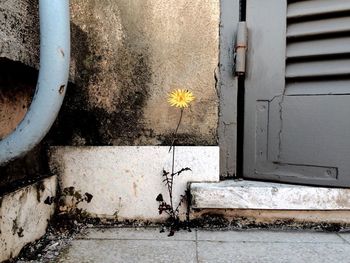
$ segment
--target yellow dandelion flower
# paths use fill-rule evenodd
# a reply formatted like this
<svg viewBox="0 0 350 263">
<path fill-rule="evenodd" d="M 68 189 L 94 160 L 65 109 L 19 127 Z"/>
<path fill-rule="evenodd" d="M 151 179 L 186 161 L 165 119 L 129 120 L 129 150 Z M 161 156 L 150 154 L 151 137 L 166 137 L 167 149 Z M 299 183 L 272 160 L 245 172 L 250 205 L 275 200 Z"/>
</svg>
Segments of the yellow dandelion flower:
<svg viewBox="0 0 350 263">
<path fill-rule="evenodd" d="M 168 101 L 171 106 L 174 106 L 178 108 L 185 108 L 189 106 L 190 102 L 192 102 L 195 98 L 193 95 L 193 93 L 187 90 L 183 89 L 177 89 L 170 93 L 169 96 Z"/>
</svg>

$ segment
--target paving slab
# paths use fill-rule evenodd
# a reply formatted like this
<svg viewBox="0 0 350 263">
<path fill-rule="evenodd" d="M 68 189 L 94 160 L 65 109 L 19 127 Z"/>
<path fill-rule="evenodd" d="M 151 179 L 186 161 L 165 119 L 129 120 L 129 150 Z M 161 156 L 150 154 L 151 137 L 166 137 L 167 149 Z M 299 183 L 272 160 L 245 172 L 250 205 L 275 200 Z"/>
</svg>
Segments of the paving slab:
<svg viewBox="0 0 350 263">
<path fill-rule="evenodd" d="M 104 239 L 127 240 L 158 240 L 181 241 L 179 240 L 186 241 L 196 241 L 196 235 L 195 231 L 190 232 L 185 230 L 177 232 L 173 237 L 168 237 L 167 232 L 160 233 L 161 228 L 136 228 L 138 229 L 132 228 L 88 228 L 76 237 L 79 239 Z"/>
<path fill-rule="evenodd" d="M 338 233 L 295 231 L 279 231 L 259 230 L 225 231 L 192 230 L 194 232 L 179 231 L 172 237 L 168 237 L 166 232 L 161 234 L 157 228 L 89 228 L 72 241 L 71 246 L 61 253 L 58 259 L 52 262 L 80 262 L 84 263 L 117 262 L 190 262 L 205 262 L 266 263 L 278 263 L 291 262 L 295 263 L 310 262 L 320 263 L 327 262 L 348 263 L 350 258 L 350 233 Z"/>
<path fill-rule="evenodd" d="M 338 235 L 344 240 L 349 243 L 350 243 L 350 233 L 339 233 Z"/>
<path fill-rule="evenodd" d="M 350 247 L 348 244 L 304 243 L 253 243 L 239 242 L 235 243 L 225 242 L 213 242 L 203 241 L 198 243 L 198 262 L 205 263 L 205 262 L 216 263 L 232 262 L 239 263 L 308 263 L 312 262 L 319 263 L 333 262 L 342 263 L 348 263 L 350 256 Z"/>
<path fill-rule="evenodd" d="M 273 231 L 255 230 L 233 231 L 208 231 L 198 230 L 198 241 L 214 241 L 237 242 L 259 242 L 282 243 L 344 243 L 345 241 L 339 236 L 335 233 L 316 232 L 298 231 Z M 350 241 L 350 233 L 348 237 Z"/>
<path fill-rule="evenodd" d="M 170 262 L 183 263 L 197 262 L 196 255 L 196 241 L 182 241 L 150 240 L 74 240 L 68 251 L 61 256 L 58 262 L 73 263 L 81 262 L 82 263 L 112 263 L 121 262 L 125 263 L 134 262 L 140 262 L 145 263 L 150 262 L 154 263 L 159 262 Z"/>
</svg>

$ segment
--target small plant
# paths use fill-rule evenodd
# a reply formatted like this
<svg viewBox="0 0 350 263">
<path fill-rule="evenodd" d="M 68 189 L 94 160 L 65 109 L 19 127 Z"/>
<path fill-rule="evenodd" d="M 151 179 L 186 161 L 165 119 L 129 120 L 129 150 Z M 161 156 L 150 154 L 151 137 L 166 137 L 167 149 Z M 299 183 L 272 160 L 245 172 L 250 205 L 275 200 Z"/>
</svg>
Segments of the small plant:
<svg viewBox="0 0 350 263">
<path fill-rule="evenodd" d="M 94 196 L 89 193 L 82 194 L 81 191 L 77 190 L 73 187 L 66 187 L 68 188 L 64 188 L 58 200 L 59 214 L 63 214 L 68 216 L 71 217 L 76 217 L 74 218 L 80 219 L 86 216 L 86 212 L 84 209 L 78 208 L 78 204 L 82 203 L 83 202 L 90 203 L 93 197 Z"/>
<path fill-rule="evenodd" d="M 167 203 L 164 199 L 162 194 L 159 194 L 156 199 L 159 203 L 159 205 L 158 209 L 160 216 L 163 212 L 169 215 L 170 223 L 170 231 L 169 236 L 173 236 L 175 232 L 175 231 L 179 230 L 180 226 L 180 222 L 179 215 L 181 205 L 187 201 L 188 192 L 186 189 L 185 194 L 180 196 L 180 200 L 176 206 L 174 206 L 173 197 L 173 191 L 174 177 L 179 175 L 183 172 L 187 171 L 191 171 L 191 169 L 189 168 L 184 168 L 174 173 L 170 173 L 164 170 L 163 171 L 163 177 L 165 178 L 163 181 L 167 187 L 167 188 L 169 195 L 170 204 Z"/>
<path fill-rule="evenodd" d="M 171 173 L 163 169 L 163 181 L 166 185 L 169 197 L 169 204 L 165 201 L 162 194 L 159 194 L 156 199 L 159 203 L 158 211 L 160 215 L 165 213 L 169 216 L 170 226 L 170 232 L 168 236 L 173 236 L 175 232 L 180 229 L 180 221 L 179 214 L 181 205 L 187 201 L 188 201 L 189 192 L 186 190 L 184 195 L 181 195 L 179 203 L 175 207 L 173 199 L 173 194 L 174 178 L 181 175 L 182 173 L 188 171 L 192 171 L 188 167 L 180 169 L 179 171 L 175 171 L 175 146 L 177 137 L 177 133 L 181 123 L 183 116 L 184 111 L 194 99 L 192 92 L 185 90 L 178 89 L 172 92 L 169 96 L 168 102 L 172 106 L 176 107 L 180 109 L 180 117 L 173 136 L 172 142 L 170 147 L 169 152 L 172 151 L 172 168 Z"/>
</svg>

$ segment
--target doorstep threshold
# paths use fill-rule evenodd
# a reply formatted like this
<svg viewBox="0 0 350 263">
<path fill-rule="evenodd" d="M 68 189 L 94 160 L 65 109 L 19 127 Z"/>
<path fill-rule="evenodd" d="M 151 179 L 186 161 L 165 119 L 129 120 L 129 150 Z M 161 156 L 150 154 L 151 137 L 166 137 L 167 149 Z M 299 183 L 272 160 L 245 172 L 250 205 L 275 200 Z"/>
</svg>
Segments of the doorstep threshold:
<svg viewBox="0 0 350 263">
<path fill-rule="evenodd" d="M 350 210 L 350 189 L 338 188 L 331 188 L 307 186 L 244 180 L 228 180 L 216 183 L 190 183 L 190 189 L 192 196 L 192 202 L 191 207 L 195 209 L 249 209 L 272 210 Z"/>
</svg>

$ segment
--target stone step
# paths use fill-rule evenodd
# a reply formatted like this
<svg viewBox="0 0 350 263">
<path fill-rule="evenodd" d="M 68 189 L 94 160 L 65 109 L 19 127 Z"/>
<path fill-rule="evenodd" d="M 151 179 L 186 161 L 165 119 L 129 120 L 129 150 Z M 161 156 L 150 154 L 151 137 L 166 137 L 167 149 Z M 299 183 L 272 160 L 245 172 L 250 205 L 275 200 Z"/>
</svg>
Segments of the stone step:
<svg viewBox="0 0 350 263">
<path fill-rule="evenodd" d="M 55 211 L 55 203 L 50 204 L 45 201 L 48 197 L 50 198 L 56 196 L 57 176 L 51 176 L 33 184 L 20 188 L 13 192 L 7 193 L 0 197 L 0 262 L 5 261 L 17 256 L 25 245 L 34 241 L 40 238 L 45 234 L 48 223 Z"/>
<path fill-rule="evenodd" d="M 190 188 L 192 195 L 192 208 L 197 209 L 249 209 L 272 210 L 350 210 L 350 189 L 317 187 L 305 186 L 286 184 L 263 182 L 242 180 L 244 181 L 229 180 L 216 183 L 191 183 Z"/>
</svg>

